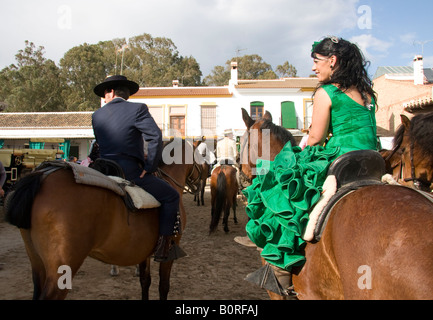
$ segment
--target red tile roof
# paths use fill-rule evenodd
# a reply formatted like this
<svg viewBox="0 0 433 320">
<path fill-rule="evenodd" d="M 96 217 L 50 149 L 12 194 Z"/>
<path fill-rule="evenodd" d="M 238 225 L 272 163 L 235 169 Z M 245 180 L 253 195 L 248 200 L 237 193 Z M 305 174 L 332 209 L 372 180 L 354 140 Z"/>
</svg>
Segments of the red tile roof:
<svg viewBox="0 0 433 320">
<path fill-rule="evenodd" d="M 0 113 L 0 128 L 92 128 L 92 120 L 91 120 L 93 112 L 30 112 L 26 113 Z"/>
<path fill-rule="evenodd" d="M 213 97 L 229 97 L 233 95 L 229 91 L 228 87 L 146 87 L 144 88 L 140 88 L 138 92 L 131 97 L 134 98 L 139 98 L 144 97 L 148 98 L 165 97 L 181 97 L 188 96 L 197 97 L 201 96 L 206 97 L 210 96 Z"/>
<path fill-rule="evenodd" d="M 317 87 L 318 83 L 318 79 L 314 77 L 315 78 L 286 78 L 271 80 L 238 80 L 238 85 L 235 87 L 239 89 L 248 88 L 294 88 L 313 89 Z"/>
</svg>

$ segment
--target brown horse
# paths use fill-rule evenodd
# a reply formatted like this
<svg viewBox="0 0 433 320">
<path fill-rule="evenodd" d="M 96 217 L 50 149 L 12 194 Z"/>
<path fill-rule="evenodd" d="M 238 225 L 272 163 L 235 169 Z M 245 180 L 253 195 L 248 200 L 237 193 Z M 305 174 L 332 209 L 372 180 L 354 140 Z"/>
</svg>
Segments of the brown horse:
<svg viewBox="0 0 433 320">
<path fill-rule="evenodd" d="M 236 208 L 237 203 L 236 200 L 238 189 L 238 184 L 236 176 L 236 169 L 230 165 L 221 165 L 213 170 L 210 183 L 211 189 L 211 221 L 209 229 L 211 233 L 215 231 L 219 223 L 223 211 L 224 211 L 223 224 L 225 233 L 229 232 L 228 223 L 228 219 L 231 207 L 233 210 L 234 218 L 234 222 L 237 223 Z"/>
<path fill-rule="evenodd" d="M 410 121 L 406 116 L 401 115 L 401 119 L 402 123 L 398 129 L 394 137 L 392 150 L 386 150 L 380 152 L 385 160 L 387 169 L 387 173 L 391 174 L 395 180 L 400 184 L 425 191 L 432 191 L 433 189 L 433 113 L 415 115 Z"/>
<path fill-rule="evenodd" d="M 315 243 L 307 243 L 305 250 L 306 262 L 303 267 L 293 271 L 293 283 L 299 299 L 433 299 L 433 293 L 433 218 L 433 202 L 418 191 L 406 187 L 382 184 L 364 187 L 352 192 L 335 204 L 329 214 L 329 219 L 320 241 Z M 261 132 L 263 127 L 269 126 L 268 120 L 260 120 L 255 123 L 243 109 L 243 118 L 248 130 L 248 137 L 255 130 Z M 283 145 L 282 140 L 271 131 L 268 142 L 272 161 Z M 261 138 L 256 146 L 250 146 L 250 142 L 246 143 L 247 148 L 256 150 L 257 154 L 262 154 Z M 247 176 L 250 169 L 245 167 L 256 166 L 249 159 L 248 164 L 243 164 L 242 169 Z M 271 299 L 285 298 L 270 292 Z M 413 163 L 419 163 L 417 159 Z"/>
<path fill-rule="evenodd" d="M 199 178 L 197 182 L 197 190 L 195 194 L 194 195 L 194 201 L 198 202 L 197 203 L 197 206 L 201 206 L 200 205 L 204 206 L 204 195 L 206 184 L 207 179 L 209 174 L 209 169 L 210 165 L 206 162 L 198 166 L 200 167 L 200 173 Z"/>
<path fill-rule="evenodd" d="M 15 190 L 6 201 L 6 217 L 9 222 L 19 227 L 31 263 L 34 287 L 33 299 L 64 299 L 69 291 L 63 286 L 59 286 L 62 268 L 69 268 L 70 282 L 88 255 L 109 264 L 124 266 L 139 264 L 143 299 L 147 299 L 150 282 L 149 261 L 158 237 L 159 221 L 157 208 L 141 210 L 134 212 L 128 211 L 121 197 L 108 189 L 76 183 L 71 170 L 61 169 L 45 177 L 41 171 L 36 171 L 20 180 Z M 161 164 L 159 168 L 164 178 L 182 195 L 184 185 L 194 165 L 193 164 Z M 160 263 L 160 299 L 166 299 L 168 294 L 170 273 L 173 261 Z M 186 226 L 186 215 L 181 196 L 180 201 L 180 212 L 181 230 Z M 181 234 L 177 234 L 176 243 L 180 241 Z"/>
</svg>

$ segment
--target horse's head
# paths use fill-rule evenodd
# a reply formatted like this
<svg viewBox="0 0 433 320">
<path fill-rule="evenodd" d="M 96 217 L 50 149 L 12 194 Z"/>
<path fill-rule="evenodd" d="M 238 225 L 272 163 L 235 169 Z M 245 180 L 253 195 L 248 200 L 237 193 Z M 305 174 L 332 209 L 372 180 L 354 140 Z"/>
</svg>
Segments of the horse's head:
<svg viewBox="0 0 433 320">
<path fill-rule="evenodd" d="M 241 173 L 247 180 L 251 181 L 256 175 L 256 163 L 258 159 L 273 160 L 287 142 L 291 141 L 293 146 L 296 145 L 294 138 L 288 130 L 272 123 L 272 116 L 267 110 L 262 118 L 255 121 L 249 115 L 246 110 L 242 108 L 242 114 L 243 120 L 247 128 L 247 130 L 241 139 Z"/>
<path fill-rule="evenodd" d="M 167 177 L 176 185 L 183 188 L 182 184 L 185 184 L 191 193 L 195 193 L 197 190 L 198 181 L 201 179 L 202 167 L 197 161 L 195 152 L 197 148 L 192 139 L 186 139 L 175 137 L 168 141 L 164 141 L 161 160 L 159 166 L 159 172 Z"/>
<path fill-rule="evenodd" d="M 382 152 L 382 155 L 385 160 L 388 173 L 392 174 L 395 180 L 400 184 L 425 191 L 431 191 L 433 188 L 433 143 L 432 139 L 433 129 L 433 113 L 428 114 L 421 114 L 414 117 L 410 121 L 405 115 L 401 115 L 401 119 L 402 123 L 395 134 L 392 150 Z"/>
</svg>

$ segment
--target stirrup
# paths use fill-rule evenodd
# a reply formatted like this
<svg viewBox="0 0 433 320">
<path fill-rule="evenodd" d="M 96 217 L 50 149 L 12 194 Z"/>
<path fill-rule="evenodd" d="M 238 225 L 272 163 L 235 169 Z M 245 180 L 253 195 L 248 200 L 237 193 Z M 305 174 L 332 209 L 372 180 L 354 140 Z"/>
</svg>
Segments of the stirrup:
<svg viewBox="0 0 433 320">
<path fill-rule="evenodd" d="M 294 290 L 294 286 L 292 285 L 287 288 L 283 288 L 278 280 L 272 267 L 270 264 L 267 263 L 259 269 L 254 272 L 247 275 L 245 280 L 257 285 L 266 290 L 271 291 L 278 294 L 282 296 L 297 296 L 297 294 Z"/>
<path fill-rule="evenodd" d="M 186 252 L 182 249 L 175 243 L 174 243 L 170 249 L 169 252 L 168 256 L 166 261 L 170 261 L 174 260 L 187 256 Z"/>
<path fill-rule="evenodd" d="M 178 259 L 187 255 L 184 250 L 179 247 L 174 241 L 173 239 L 168 239 L 165 241 L 169 241 L 168 247 L 169 245 L 167 256 L 162 255 L 157 257 L 156 252 L 158 251 L 158 247 L 155 251 L 155 255 L 154 260 L 156 262 L 166 262 Z M 164 244 L 159 242 L 157 246 L 162 244 Z M 163 240 L 160 241 L 163 242 Z"/>
</svg>

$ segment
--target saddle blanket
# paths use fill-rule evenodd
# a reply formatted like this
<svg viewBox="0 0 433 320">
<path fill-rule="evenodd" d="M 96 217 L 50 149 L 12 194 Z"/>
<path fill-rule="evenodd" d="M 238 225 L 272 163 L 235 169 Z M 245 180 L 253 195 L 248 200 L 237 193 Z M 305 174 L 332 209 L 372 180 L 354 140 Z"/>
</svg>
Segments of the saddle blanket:
<svg viewBox="0 0 433 320">
<path fill-rule="evenodd" d="M 132 184 L 128 181 L 119 177 L 113 176 L 107 176 L 111 179 L 115 181 L 120 185 L 123 185 L 125 190 L 129 195 L 134 205 L 138 209 L 142 209 L 155 208 L 161 206 L 161 203 L 157 200 L 149 193 L 140 187 Z"/>
<path fill-rule="evenodd" d="M 142 209 L 155 208 L 161 205 L 153 196 L 140 187 L 132 184 L 132 183 L 119 177 L 107 176 L 98 171 L 91 168 L 74 163 L 55 161 L 51 161 L 42 165 L 47 174 L 63 167 L 63 168 L 68 167 L 72 169 L 76 183 L 100 187 L 105 188 L 114 192 L 124 198 L 128 196 L 132 200 L 133 204 L 136 209 Z"/>
</svg>

